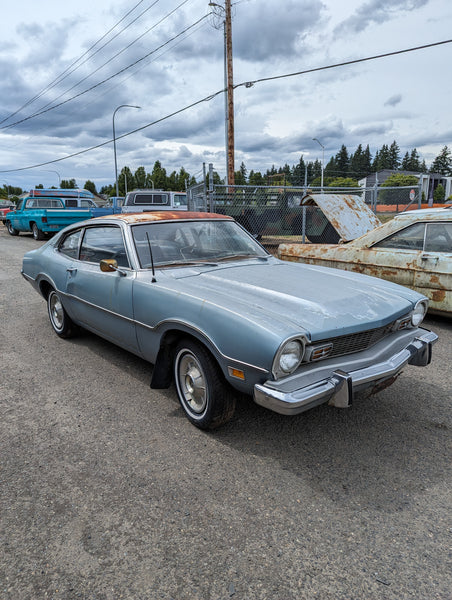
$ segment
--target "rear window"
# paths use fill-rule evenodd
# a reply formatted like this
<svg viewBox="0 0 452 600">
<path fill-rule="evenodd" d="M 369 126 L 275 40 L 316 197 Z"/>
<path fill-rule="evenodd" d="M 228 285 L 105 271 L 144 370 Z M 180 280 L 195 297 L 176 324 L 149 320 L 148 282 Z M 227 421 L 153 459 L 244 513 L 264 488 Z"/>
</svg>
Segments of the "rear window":
<svg viewBox="0 0 452 600">
<path fill-rule="evenodd" d="M 169 205 L 169 194 L 162 194 L 136 194 L 131 200 L 127 202 L 127 204 L 144 205 Z"/>
<path fill-rule="evenodd" d="M 58 199 L 38 199 L 35 198 L 27 200 L 25 208 L 27 209 L 32 208 L 63 208 L 62 200 Z"/>
</svg>

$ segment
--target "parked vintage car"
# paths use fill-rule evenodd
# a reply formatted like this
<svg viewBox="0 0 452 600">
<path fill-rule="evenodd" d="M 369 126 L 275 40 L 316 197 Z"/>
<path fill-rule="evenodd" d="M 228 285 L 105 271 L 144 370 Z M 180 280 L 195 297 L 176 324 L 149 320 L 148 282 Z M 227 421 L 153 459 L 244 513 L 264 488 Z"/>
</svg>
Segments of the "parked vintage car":
<svg viewBox="0 0 452 600">
<path fill-rule="evenodd" d="M 281 244 L 278 249 L 278 256 L 285 260 L 338 268 L 379 277 L 415 289 L 430 299 L 429 308 L 432 312 L 452 316 L 452 208 L 416 210 L 402 213 L 379 227 L 348 243 L 336 245 L 318 244 Z"/>
<path fill-rule="evenodd" d="M 174 377 L 180 403 L 190 421 L 200 428 L 215 428 L 230 419 L 235 408 L 236 391 L 252 395 L 257 403 L 282 414 L 296 414 L 322 403 L 346 408 L 360 392 L 374 393 L 392 383 L 407 364 L 422 366 L 429 364 L 436 335 L 420 327 L 429 301 L 415 291 L 381 280 L 338 270 L 286 263 L 270 255 L 252 236 L 230 217 L 223 215 L 174 211 L 126 214 L 95 218 L 69 226 L 41 247 L 24 255 L 22 274 L 46 300 L 50 322 L 57 335 L 67 339 L 83 327 L 153 363 L 151 388 L 167 388 Z"/>
</svg>

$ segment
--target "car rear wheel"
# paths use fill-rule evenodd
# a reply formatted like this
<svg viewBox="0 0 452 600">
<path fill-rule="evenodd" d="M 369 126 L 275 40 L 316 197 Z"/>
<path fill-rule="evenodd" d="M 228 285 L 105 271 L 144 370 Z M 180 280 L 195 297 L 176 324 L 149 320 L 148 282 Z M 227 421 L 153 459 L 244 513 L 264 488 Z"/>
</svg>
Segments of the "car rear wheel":
<svg viewBox="0 0 452 600">
<path fill-rule="evenodd" d="M 47 298 L 47 305 L 50 322 L 56 334 L 62 338 L 67 338 L 74 337 L 78 332 L 78 326 L 73 323 L 73 322 L 67 314 L 62 304 L 60 297 L 56 291 L 52 289 Z"/>
<path fill-rule="evenodd" d="M 7 225 L 6 223 L 7 229 L 9 234 L 13 236 L 17 236 L 19 233 L 19 231 L 13 227 L 10 221 L 7 221 Z"/>
<path fill-rule="evenodd" d="M 191 340 L 184 340 L 178 344 L 175 354 L 174 365 L 174 373 L 177 392 L 179 400 L 188 418 L 193 424 L 202 429 L 215 429 L 231 419 L 235 408 L 235 397 L 232 389 L 225 380 L 217 364 L 205 347 Z"/>
<path fill-rule="evenodd" d="M 39 229 L 36 223 L 33 223 L 32 226 L 32 230 L 33 236 L 35 240 L 41 240 L 45 239 L 45 234 L 40 230 Z"/>
</svg>

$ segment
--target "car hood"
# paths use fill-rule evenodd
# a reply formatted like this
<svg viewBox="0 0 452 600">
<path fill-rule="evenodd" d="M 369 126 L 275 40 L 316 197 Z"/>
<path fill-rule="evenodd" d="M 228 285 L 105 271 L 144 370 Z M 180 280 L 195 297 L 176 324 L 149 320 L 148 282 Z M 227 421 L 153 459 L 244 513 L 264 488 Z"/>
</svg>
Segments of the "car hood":
<svg viewBox="0 0 452 600">
<path fill-rule="evenodd" d="M 174 287 L 179 289 L 182 278 L 184 292 L 201 300 L 238 313 L 244 318 L 257 322 L 265 328 L 289 334 L 304 331 L 314 340 L 331 336 L 343 335 L 384 325 L 410 311 L 413 304 L 422 297 L 416 292 L 389 282 L 359 274 L 306 264 L 294 264 L 269 258 L 268 262 L 250 261 L 207 269 L 178 269 L 171 272 Z"/>
</svg>

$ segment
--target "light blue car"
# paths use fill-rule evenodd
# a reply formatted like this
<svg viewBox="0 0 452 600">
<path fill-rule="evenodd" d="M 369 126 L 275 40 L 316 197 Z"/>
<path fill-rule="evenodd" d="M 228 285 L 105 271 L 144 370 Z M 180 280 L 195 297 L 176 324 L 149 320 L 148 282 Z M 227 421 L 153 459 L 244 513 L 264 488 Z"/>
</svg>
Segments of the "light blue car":
<svg viewBox="0 0 452 600">
<path fill-rule="evenodd" d="M 166 388 L 175 380 L 178 397 L 188 419 L 199 428 L 212 429 L 228 421 L 234 413 L 237 392 L 249 394 L 260 405 L 282 414 L 296 414 L 323 403 L 345 408 L 363 392 L 376 392 L 391 384 L 406 365 L 428 366 L 437 335 L 420 327 L 429 303 L 421 294 L 389 282 L 359 274 L 304 264 L 287 263 L 270 255 L 254 238 L 230 217 L 212 214 L 167 211 L 148 213 L 115 215 L 91 219 L 66 228 L 38 249 L 29 252 L 24 256 L 22 274 L 46 300 L 51 324 L 58 336 L 68 339 L 84 328 L 153 363 L 151 388 Z"/>
</svg>

